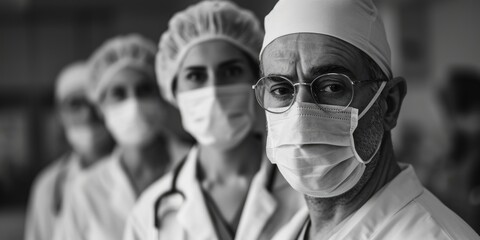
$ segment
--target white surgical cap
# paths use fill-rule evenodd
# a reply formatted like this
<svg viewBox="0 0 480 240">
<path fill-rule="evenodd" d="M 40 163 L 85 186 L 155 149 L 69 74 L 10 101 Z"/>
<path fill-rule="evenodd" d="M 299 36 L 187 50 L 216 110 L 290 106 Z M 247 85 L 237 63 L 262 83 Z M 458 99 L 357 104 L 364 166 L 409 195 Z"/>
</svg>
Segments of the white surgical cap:
<svg viewBox="0 0 480 240">
<path fill-rule="evenodd" d="M 189 7 L 183 11 L 176 13 L 169 22 L 168 29 L 162 36 L 159 43 L 159 53 L 157 54 L 156 65 L 157 79 L 164 97 L 169 101 L 174 104 L 173 83 L 179 67 L 187 52 L 194 46 L 200 43 L 212 40 L 224 40 L 238 47 L 250 56 L 255 61 L 257 60 L 264 34 L 260 23 L 253 13 L 237 6 L 233 3 L 228 1 L 220 1 L 203 1 Z"/>
<path fill-rule="evenodd" d="M 265 28 L 266 32 L 262 48 L 262 52 L 269 44 L 279 37 L 296 33 L 315 33 L 333 36 L 351 44 L 361 50 L 373 59 L 388 77 L 392 78 L 390 50 L 382 20 L 378 11 L 372 0 L 279 0 L 277 4 L 265 18 Z"/>
<path fill-rule="evenodd" d="M 62 70 L 57 78 L 56 86 L 55 91 L 55 96 L 57 100 L 62 100 L 69 96 L 75 92 L 82 91 L 86 93 L 88 89 L 89 79 L 90 73 L 89 73 L 87 64 L 84 62 L 76 62 L 66 66 L 66 67 Z"/>
<path fill-rule="evenodd" d="M 155 79 L 154 62 L 157 48 L 153 42 L 136 34 L 130 34 L 132 35 L 120 36 L 111 39 L 107 41 L 94 52 L 90 60 L 91 68 L 92 89 L 91 96 L 94 100 L 98 101 L 108 85 L 111 83 L 115 74 L 121 70 L 126 68 L 130 68 L 145 73 Z"/>
</svg>

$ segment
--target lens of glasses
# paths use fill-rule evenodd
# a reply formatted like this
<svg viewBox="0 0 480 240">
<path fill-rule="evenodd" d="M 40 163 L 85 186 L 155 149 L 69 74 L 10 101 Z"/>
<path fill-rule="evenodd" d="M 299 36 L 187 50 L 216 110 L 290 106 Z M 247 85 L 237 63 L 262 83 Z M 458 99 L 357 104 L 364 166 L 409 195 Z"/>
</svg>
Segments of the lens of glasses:
<svg viewBox="0 0 480 240">
<path fill-rule="evenodd" d="M 317 104 L 323 105 L 327 105 L 340 106 L 346 108 L 349 106 L 353 98 L 353 84 L 349 77 L 342 74 L 333 73 L 329 74 L 325 74 L 318 77 L 312 81 L 311 86 L 311 92 Z"/>
<path fill-rule="evenodd" d="M 291 82 L 287 79 L 283 77 L 279 76 L 269 76 L 260 79 L 257 83 L 255 87 L 255 92 L 256 98 L 259 103 L 261 107 L 270 112 L 277 113 L 281 113 L 286 111 L 290 106 L 294 100 L 295 96 L 295 88 Z"/>
<path fill-rule="evenodd" d="M 353 98 L 353 84 L 349 77 L 343 74 L 333 73 L 329 73 L 320 76 L 314 79 L 310 85 L 311 95 L 319 107 L 327 111 L 338 111 L 347 108 L 350 104 Z M 295 95 L 296 93 L 294 84 L 286 78 L 281 76 L 270 76 L 259 79 L 255 87 L 255 94 L 258 102 L 267 111 L 275 113 L 282 113 L 288 110 L 295 100 Z M 343 107 L 342 109 L 325 107 L 324 105 L 338 106 Z"/>
</svg>

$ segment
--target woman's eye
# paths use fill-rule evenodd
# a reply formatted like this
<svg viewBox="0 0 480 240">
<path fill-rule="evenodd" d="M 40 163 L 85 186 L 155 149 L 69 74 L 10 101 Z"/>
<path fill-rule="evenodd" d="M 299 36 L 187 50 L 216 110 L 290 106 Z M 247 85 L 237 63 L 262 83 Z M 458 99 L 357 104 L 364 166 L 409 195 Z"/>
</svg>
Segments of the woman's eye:
<svg viewBox="0 0 480 240">
<path fill-rule="evenodd" d="M 125 88 L 121 87 L 114 87 L 107 95 L 107 97 L 108 99 L 117 101 L 118 100 L 122 100 L 126 98 L 127 97 L 127 93 Z"/>
<path fill-rule="evenodd" d="M 243 68 L 239 66 L 232 66 L 226 69 L 224 75 L 225 73 L 225 77 L 235 77 L 240 76 L 243 72 Z"/>
<path fill-rule="evenodd" d="M 152 97 L 150 96 L 155 96 L 156 92 L 156 86 L 151 84 L 142 84 L 138 86 L 137 85 L 136 91 L 137 97 L 141 98 Z"/>
<path fill-rule="evenodd" d="M 77 110 L 82 108 L 83 107 L 87 106 L 87 104 L 85 100 L 83 99 L 72 99 L 72 101 L 70 101 L 70 106 L 72 110 Z"/>
<path fill-rule="evenodd" d="M 199 72 L 195 71 L 196 72 L 190 72 L 186 74 L 186 79 L 189 81 L 200 83 L 201 82 L 206 81 L 207 77 L 207 74 L 203 72 Z"/>
<path fill-rule="evenodd" d="M 88 108 L 89 106 L 89 105 L 88 101 L 84 98 L 75 97 L 70 99 L 69 99 L 61 103 L 61 107 L 66 110 L 69 111 L 79 111 L 85 108 Z"/>
</svg>

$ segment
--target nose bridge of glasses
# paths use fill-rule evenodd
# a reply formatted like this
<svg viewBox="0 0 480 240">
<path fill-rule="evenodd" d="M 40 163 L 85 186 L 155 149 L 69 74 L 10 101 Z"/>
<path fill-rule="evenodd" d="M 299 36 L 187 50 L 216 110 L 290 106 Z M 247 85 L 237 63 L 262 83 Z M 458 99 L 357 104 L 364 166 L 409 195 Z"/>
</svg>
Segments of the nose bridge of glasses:
<svg viewBox="0 0 480 240">
<path fill-rule="evenodd" d="M 313 83 L 298 82 L 296 83 L 294 83 L 293 86 L 296 87 L 296 96 L 295 101 L 300 102 L 316 103 L 312 95 L 311 90 L 311 84 Z"/>
</svg>

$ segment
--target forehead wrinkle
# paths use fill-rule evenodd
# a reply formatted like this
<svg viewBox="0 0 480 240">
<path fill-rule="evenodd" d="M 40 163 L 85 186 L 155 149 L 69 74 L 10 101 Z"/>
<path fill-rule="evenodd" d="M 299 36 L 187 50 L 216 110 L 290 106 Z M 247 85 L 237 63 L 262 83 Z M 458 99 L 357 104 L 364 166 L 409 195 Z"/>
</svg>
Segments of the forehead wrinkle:
<svg viewBox="0 0 480 240">
<path fill-rule="evenodd" d="M 341 72 L 344 73 L 349 73 L 350 77 L 357 77 L 363 74 L 363 64 L 358 49 L 342 41 L 332 37 L 316 42 L 312 41 L 312 39 L 304 40 L 305 44 L 300 50 L 301 51 L 300 58 L 304 67 L 302 70 L 307 78 L 314 78 L 318 72 L 317 70 L 325 66 L 337 66 L 345 68 L 349 72 Z"/>
<path fill-rule="evenodd" d="M 293 51 L 287 46 L 281 46 L 283 47 L 278 47 L 274 48 L 270 51 L 268 51 L 265 53 L 266 57 L 267 57 L 276 61 L 284 61 L 282 62 L 288 61 L 293 64 L 298 57 L 298 52 L 294 51 Z"/>
<path fill-rule="evenodd" d="M 292 80 L 300 78 L 306 80 L 313 80 L 319 68 L 327 66 L 337 66 L 345 68 L 341 73 L 350 73 L 348 75 L 353 78 L 360 78 L 365 77 L 366 70 L 359 50 L 345 41 L 327 35 L 312 33 L 300 33 L 281 37 L 272 42 L 265 50 L 262 59 L 263 74 L 268 75 L 272 73 L 282 75 L 288 77 Z"/>
<path fill-rule="evenodd" d="M 270 68 L 262 73 L 266 76 L 271 75 L 280 75 L 286 77 L 290 79 L 294 77 L 296 72 L 295 66 L 296 66 L 295 62 L 292 62 L 291 59 L 285 59 L 277 61 L 273 62 L 273 67 L 268 67 Z"/>
<path fill-rule="evenodd" d="M 304 54 L 299 54 L 298 60 L 296 62 L 295 67 L 297 75 L 297 81 L 305 81 L 306 72 L 304 70 L 304 66 L 306 66 L 306 64 L 304 64 L 302 60 L 303 56 L 302 55 Z M 295 41 L 297 52 L 300 52 L 303 46 L 305 45 L 301 38 L 301 35 L 297 34 L 295 37 Z M 307 43 L 307 47 L 308 49 L 308 45 Z"/>
<path fill-rule="evenodd" d="M 285 76 L 290 78 L 295 72 L 295 64 L 298 57 L 298 51 L 293 49 L 283 42 L 271 44 L 273 45 L 269 48 L 267 48 L 263 55 L 261 63 L 263 75 L 270 75 L 272 74 Z"/>
</svg>

